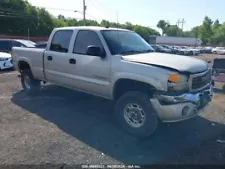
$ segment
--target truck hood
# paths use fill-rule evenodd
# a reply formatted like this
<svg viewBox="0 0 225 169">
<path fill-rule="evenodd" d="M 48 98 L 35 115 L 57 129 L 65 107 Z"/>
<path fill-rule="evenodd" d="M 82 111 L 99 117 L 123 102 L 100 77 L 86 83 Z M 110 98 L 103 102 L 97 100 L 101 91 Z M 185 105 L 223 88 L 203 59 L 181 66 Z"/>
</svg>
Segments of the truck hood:
<svg viewBox="0 0 225 169">
<path fill-rule="evenodd" d="M 176 55 L 159 53 L 153 52 L 154 53 L 136 54 L 137 55 L 122 56 L 122 59 L 126 61 L 141 63 L 145 64 L 149 64 L 155 66 L 159 66 L 174 69 L 180 72 L 197 73 L 205 71 L 208 69 L 208 64 L 205 62 L 199 59 L 193 58 L 188 56 Z"/>
</svg>

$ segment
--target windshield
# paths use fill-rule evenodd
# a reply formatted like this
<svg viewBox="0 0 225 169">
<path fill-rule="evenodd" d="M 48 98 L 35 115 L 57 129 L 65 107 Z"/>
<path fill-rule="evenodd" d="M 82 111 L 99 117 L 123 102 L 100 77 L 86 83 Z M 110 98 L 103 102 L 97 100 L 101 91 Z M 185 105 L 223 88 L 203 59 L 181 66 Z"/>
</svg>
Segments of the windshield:
<svg viewBox="0 0 225 169">
<path fill-rule="evenodd" d="M 141 53 L 154 52 L 154 49 L 140 36 L 136 33 L 130 31 L 112 30 L 103 30 L 101 32 L 110 50 L 112 55 L 123 54 L 121 55 L 132 54 Z"/>
<path fill-rule="evenodd" d="M 161 46 L 157 46 L 159 49 L 164 50 L 165 48 Z"/>
<path fill-rule="evenodd" d="M 171 47 L 167 46 L 162 46 L 162 47 L 167 49 L 171 49 Z"/>
<path fill-rule="evenodd" d="M 19 42 L 23 44 L 24 46 L 29 47 L 35 47 L 35 43 L 33 42 L 32 44 L 32 41 L 22 40 L 16 40 Z"/>
</svg>

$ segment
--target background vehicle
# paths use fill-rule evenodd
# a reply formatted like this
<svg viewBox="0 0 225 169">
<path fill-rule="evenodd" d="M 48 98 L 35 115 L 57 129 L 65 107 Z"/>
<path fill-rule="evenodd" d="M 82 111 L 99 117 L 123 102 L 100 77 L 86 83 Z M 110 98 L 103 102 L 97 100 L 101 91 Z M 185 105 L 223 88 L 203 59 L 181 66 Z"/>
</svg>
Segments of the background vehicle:
<svg viewBox="0 0 225 169">
<path fill-rule="evenodd" d="M 223 47 L 217 47 L 212 49 L 212 53 L 217 54 L 225 54 L 225 48 Z"/>
<path fill-rule="evenodd" d="M 162 36 L 150 36 L 149 41 L 150 44 L 157 45 L 155 44 L 164 45 L 171 45 L 188 46 L 200 46 L 202 45 L 202 41 L 199 39 L 192 37 L 178 37 Z"/>
<path fill-rule="evenodd" d="M 190 55 L 199 55 L 200 54 L 200 50 L 196 49 L 192 47 L 183 47 L 190 51 L 189 54 Z"/>
<path fill-rule="evenodd" d="M 172 53 L 172 50 L 168 49 L 165 48 L 159 45 L 151 45 L 152 47 L 155 51 L 155 52 L 166 53 Z"/>
<path fill-rule="evenodd" d="M 11 56 L 12 55 L 7 53 L 1 52 L 0 53 L 0 70 L 11 68 L 13 67 Z"/>
<path fill-rule="evenodd" d="M 0 52 L 4 52 L 11 53 L 12 47 L 35 47 L 34 44 L 33 45 L 31 41 L 23 40 L 7 39 L 0 39 Z"/>
<path fill-rule="evenodd" d="M 191 52 L 184 47 L 183 48 L 180 46 L 174 46 L 174 48 L 176 48 L 179 52 L 180 55 L 189 55 L 190 53 Z"/>
<path fill-rule="evenodd" d="M 44 48 L 44 50 L 47 46 L 47 42 L 37 42 L 35 45 L 36 48 Z"/>
<path fill-rule="evenodd" d="M 170 46 L 166 45 L 160 45 L 163 47 L 172 51 L 173 54 L 178 54 L 179 52 L 179 50 Z"/>
<path fill-rule="evenodd" d="M 194 49 L 196 49 L 200 51 L 200 53 L 205 53 L 205 49 L 206 48 L 199 46 Z"/>
<path fill-rule="evenodd" d="M 72 89 L 81 91 L 115 101 L 115 118 L 122 128 L 132 134 L 138 137 L 146 137 L 152 134 L 157 127 L 158 121 L 169 122 L 175 122 L 188 119 L 197 115 L 210 102 L 212 97 L 211 76 L 207 63 L 201 60 L 189 57 L 159 53 L 154 52 L 153 48 L 140 36 L 136 33 L 132 31 L 116 28 L 90 27 L 75 27 L 57 28 L 53 30 L 49 38 L 48 44 L 46 49 L 30 48 L 21 48 L 17 47 L 13 48 L 12 53 L 13 63 L 15 67 L 21 74 L 21 82 L 25 92 L 32 93 L 40 89 L 40 81 L 51 82 Z M 188 73 L 188 76 L 182 73 L 183 72 Z"/>
<path fill-rule="evenodd" d="M 212 49 L 214 48 L 207 46 L 209 47 L 204 47 L 204 53 L 212 53 Z"/>
</svg>

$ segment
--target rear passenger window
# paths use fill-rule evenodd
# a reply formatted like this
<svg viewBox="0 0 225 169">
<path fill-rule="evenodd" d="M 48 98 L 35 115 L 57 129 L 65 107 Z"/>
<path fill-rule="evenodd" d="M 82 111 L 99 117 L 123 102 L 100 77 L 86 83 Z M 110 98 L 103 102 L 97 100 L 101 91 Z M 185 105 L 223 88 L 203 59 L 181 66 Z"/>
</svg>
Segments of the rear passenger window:
<svg viewBox="0 0 225 169">
<path fill-rule="evenodd" d="M 10 41 L 0 41 L 0 51 L 5 52 L 9 52 L 11 49 L 11 45 Z"/>
<path fill-rule="evenodd" d="M 20 43 L 21 42 L 14 41 L 12 41 L 12 47 L 23 47 L 25 46 Z"/>
<path fill-rule="evenodd" d="M 63 30 L 61 31 L 57 31 L 54 35 L 51 43 L 50 50 L 53 51 L 65 53 L 67 53 L 69 48 L 70 40 L 72 36 L 73 31 L 71 30 Z"/>
<path fill-rule="evenodd" d="M 81 54 L 86 55 L 86 51 L 87 47 L 92 45 L 95 46 L 101 47 L 103 50 L 103 46 L 100 39 L 99 38 L 99 37 L 96 32 L 88 30 L 80 30 L 77 35 L 74 47 L 73 53 L 77 54 Z"/>
</svg>

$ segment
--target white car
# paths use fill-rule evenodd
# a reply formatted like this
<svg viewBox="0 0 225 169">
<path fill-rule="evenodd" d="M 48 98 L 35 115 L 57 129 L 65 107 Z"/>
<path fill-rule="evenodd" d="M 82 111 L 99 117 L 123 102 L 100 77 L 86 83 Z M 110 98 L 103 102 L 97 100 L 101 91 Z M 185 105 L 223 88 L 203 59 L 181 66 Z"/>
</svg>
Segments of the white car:
<svg viewBox="0 0 225 169">
<path fill-rule="evenodd" d="M 13 66 L 12 61 L 11 54 L 8 53 L 0 52 L 0 70 L 12 68 Z"/>
<path fill-rule="evenodd" d="M 185 48 L 179 46 L 175 46 L 175 47 L 179 52 L 180 55 L 189 55 L 189 53 L 190 51 Z"/>
<path fill-rule="evenodd" d="M 225 54 L 225 48 L 223 47 L 217 47 L 212 49 L 212 53 L 217 54 Z"/>
<path fill-rule="evenodd" d="M 187 47 L 188 50 L 190 50 L 190 53 L 188 54 L 193 55 L 199 55 L 201 53 L 199 49 L 196 49 L 191 47 Z"/>
</svg>

